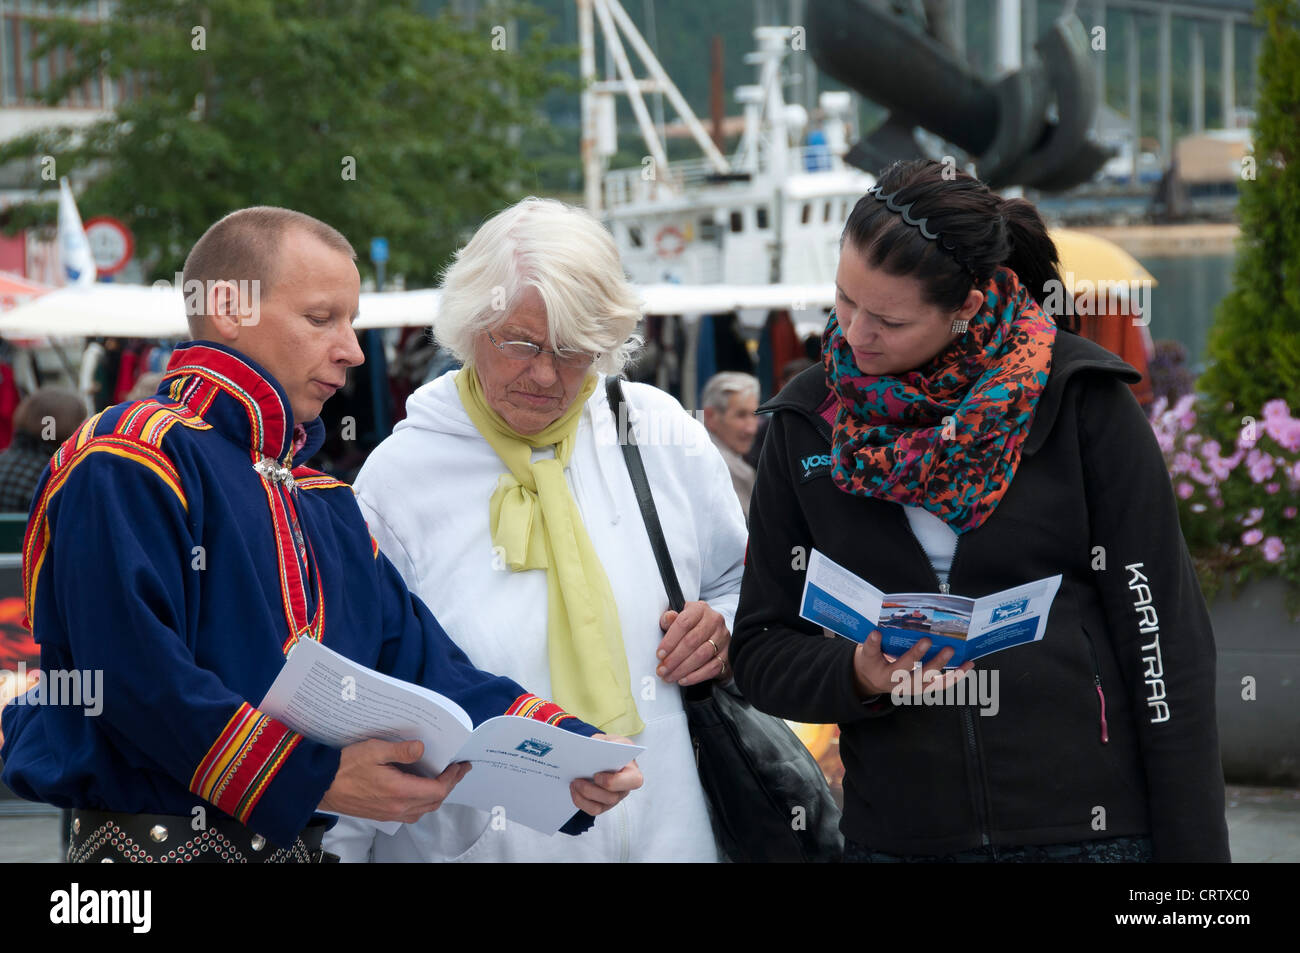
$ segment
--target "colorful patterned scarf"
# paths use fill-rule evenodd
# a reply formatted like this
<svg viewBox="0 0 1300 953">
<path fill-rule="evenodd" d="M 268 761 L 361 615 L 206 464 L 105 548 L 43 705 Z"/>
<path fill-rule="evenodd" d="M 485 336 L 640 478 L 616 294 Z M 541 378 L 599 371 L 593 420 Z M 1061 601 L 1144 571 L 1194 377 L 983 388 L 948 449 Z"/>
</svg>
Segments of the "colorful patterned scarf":
<svg viewBox="0 0 1300 953">
<path fill-rule="evenodd" d="M 1056 328 L 1011 270 L 1000 267 L 984 288 L 985 302 L 965 333 L 923 366 L 896 376 L 862 375 L 833 311 L 822 342 L 828 384 L 835 397 L 832 446 L 834 484 L 847 493 L 921 506 L 943 519 L 958 535 L 980 526 L 1000 502 L 1016 472 L 1038 399 L 1048 380 Z"/>
</svg>

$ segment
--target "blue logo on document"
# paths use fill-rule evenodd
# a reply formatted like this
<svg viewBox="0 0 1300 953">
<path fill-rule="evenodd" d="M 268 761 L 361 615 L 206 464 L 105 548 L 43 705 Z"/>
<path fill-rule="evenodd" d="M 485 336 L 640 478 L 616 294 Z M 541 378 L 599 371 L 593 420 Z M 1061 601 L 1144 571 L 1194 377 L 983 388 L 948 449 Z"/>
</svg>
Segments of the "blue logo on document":
<svg viewBox="0 0 1300 953">
<path fill-rule="evenodd" d="M 551 751 L 554 746 L 536 739 L 526 739 L 517 746 L 515 750 L 537 757 L 543 757 Z"/>
<path fill-rule="evenodd" d="M 1005 603 L 996 607 L 992 610 L 990 622 L 995 623 L 1023 614 L 1027 610 L 1030 600 L 1026 598 Z"/>
</svg>

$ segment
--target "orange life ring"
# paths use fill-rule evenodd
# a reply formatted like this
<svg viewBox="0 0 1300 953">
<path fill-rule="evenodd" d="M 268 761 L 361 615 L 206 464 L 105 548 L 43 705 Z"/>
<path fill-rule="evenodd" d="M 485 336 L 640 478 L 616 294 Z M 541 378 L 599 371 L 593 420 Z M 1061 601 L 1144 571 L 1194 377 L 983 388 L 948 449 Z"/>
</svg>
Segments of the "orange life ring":
<svg viewBox="0 0 1300 953">
<path fill-rule="evenodd" d="M 685 248 L 686 240 L 681 230 L 675 226 L 670 225 L 661 228 L 655 237 L 655 249 L 658 256 L 664 258 L 670 258 L 679 256 Z"/>
</svg>

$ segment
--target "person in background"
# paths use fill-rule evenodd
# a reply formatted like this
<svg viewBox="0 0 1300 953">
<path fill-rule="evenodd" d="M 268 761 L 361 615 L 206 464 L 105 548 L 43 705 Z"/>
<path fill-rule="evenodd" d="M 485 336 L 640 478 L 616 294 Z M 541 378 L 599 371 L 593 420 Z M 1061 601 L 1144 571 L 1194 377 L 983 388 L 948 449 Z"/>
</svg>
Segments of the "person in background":
<svg viewBox="0 0 1300 953">
<path fill-rule="evenodd" d="M 143 399 L 154 396 L 163 377 L 163 372 L 147 371 L 138 378 L 125 399 L 129 401 Z"/>
<path fill-rule="evenodd" d="M 744 457 L 753 448 L 760 421 L 755 414 L 758 405 L 759 383 L 753 375 L 737 372 L 722 372 L 709 379 L 702 392 L 701 402 L 705 426 L 713 443 L 718 449 L 727 465 L 735 491 L 747 518 L 750 498 L 755 478 L 755 469 Z"/>
<path fill-rule="evenodd" d="M 799 357 L 786 362 L 782 367 L 778 375 L 776 392 L 783 390 L 789 381 L 816 362 L 808 357 Z M 755 438 L 750 449 L 744 456 L 745 461 L 756 470 L 764 441 L 771 419 L 770 414 L 759 414 L 759 424 Z"/>
<path fill-rule="evenodd" d="M 55 450 L 70 436 L 86 417 L 86 405 L 76 393 L 64 389 L 49 387 L 39 389 L 21 401 L 15 411 L 14 420 L 15 433 L 12 443 L 0 456 L 0 512 L 28 512 L 40 477 Z"/>
</svg>

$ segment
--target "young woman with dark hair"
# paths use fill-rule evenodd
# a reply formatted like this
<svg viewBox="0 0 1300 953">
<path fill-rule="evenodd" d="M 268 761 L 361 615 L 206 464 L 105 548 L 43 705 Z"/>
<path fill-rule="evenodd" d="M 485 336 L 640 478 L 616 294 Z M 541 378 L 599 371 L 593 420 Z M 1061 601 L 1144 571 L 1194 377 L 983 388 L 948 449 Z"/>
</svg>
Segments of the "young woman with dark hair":
<svg viewBox="0 0 1300 953">
<path fill-rule="evenodd" d="M 927 160 L 892 165 L 855 207 L 844 229 L 837 275 L 837 301 L 823 338 L 823 363 L 800 374 L 761 410 L 773 412 L 752 497 L 749 550 L 731 650 L 736 680 L 748 699 L 767 712 L 804 722 L 839 723 L 844 765 L 846 860 L 1227 861 L 1229 857 L 1215 714 L 1213 633 L 1180 530 L 1171 484 L 1149 425 L 1126 384 L 1138 376 L 1129 365 L 1065 328 L 1042 308 L 1058 281 L 1056 248 L 1030 202 L 1002 199 L 973 177 Z M 944 672 L 951 648 L 922 663 L 932 641 L 925 637 L 897 660 L 882 654 L 878 631 L 860 645 L 827 634 L 798 615 L 807 554 L 814 548 L 885 592 L 938 592 L 977 597 L 1058 574 L 1063 578 L 1043 638 Z M 914 666 L 925 679 L 968 680 L 965 692 L 907 697 Z"/>
</svg>

